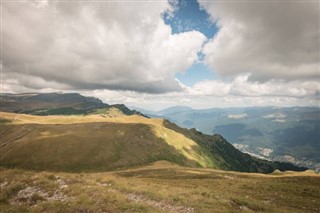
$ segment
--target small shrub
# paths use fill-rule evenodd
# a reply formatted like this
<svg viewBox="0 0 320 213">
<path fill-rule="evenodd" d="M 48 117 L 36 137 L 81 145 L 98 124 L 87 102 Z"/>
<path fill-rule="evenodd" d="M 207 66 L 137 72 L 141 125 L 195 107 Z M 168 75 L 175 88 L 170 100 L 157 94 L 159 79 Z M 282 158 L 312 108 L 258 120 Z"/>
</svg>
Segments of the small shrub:
<svg viewBox="0 0 320 213">
<path fill-rule="evenodd" d="M 7 198 L 11 198 L 16 195 L 17 195 L 19 191 L 25 188 L 25 186 L 19 183 L 15 184 L 9 187 L 5 190 L 5 194 L 9 197 Z"/>
<path fill-rule="evenodd" d="M 52 174 L 47 176 L 48 180 L 55 181 L 56 179 L 56 177 Z"/>
<path fill-rule="evenodd" d="M 40 201 L 45 201 L 45 198 L 40 195 L 36 193 L 34 194 L 30 197 L 30 200 L 31 204 L 35 204 Z"/>
<path fill-rule="evenodd" d="M 16 184 L 15 184 L 5 188 L 6 189 L 1 189 L 0 198 L 0 203 L 7 204 L 11 198 L 18 194 L 18 192 L 24 188 L 25 188 L 22 184 L 18 183 Z"/>
</svg>

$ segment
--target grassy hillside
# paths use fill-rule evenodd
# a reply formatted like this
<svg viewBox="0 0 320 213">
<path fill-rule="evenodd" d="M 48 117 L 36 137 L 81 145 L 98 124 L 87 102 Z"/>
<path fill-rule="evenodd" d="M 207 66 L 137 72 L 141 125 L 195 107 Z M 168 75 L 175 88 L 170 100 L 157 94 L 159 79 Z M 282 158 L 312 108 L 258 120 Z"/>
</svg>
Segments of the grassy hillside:
<svg viewBox="0 0 320 213">
<path fill-rule="evenodd" d="M 215 212 L 219 213 L 230 212 L 276 212 L 289 213 L 294 212 L 298 213 L 319 212 L 320 192 L 320 176 L 310 172 L 289 172 L 264 175 L 260 174 L 229 172 L 218 170 L 181 167 L 167 162 L 161 161 L 147 166 L 132 168 L 115 172 L 89 173 L 36 172 L 17 169 L 0 169 L 0 206 L 1 212 L 114 212 L 164 212 L 187 213 L 208 213 Z"/>
<path fill-rule="evenodd" d="M 18 166 L 23 168 L 36 169 L 77 171 L 90 170 L 96 171 L 113 169 L 127 166 L 144 164 L 158 160 L 168 160 L 182 165 L 193 166 L 213 167 L 214 166 L 208 158 L 202 156 L 197 152 L 198 146 L 195 142 L 172 130 L 163 127 L 161 119 L 149 119 L 138 116 L 125 116 L 117 111 L 118 114 L 106 116 L 108 114 L 81 116 L 36 116 L 8 113 L 1 113 L 2 119 L 8 122 L 2 123 L 1 134 L 1 149 L 0 164 L 11 167 Z"/>
<path fill-rule="evenodd" d="M 8 167 L 16 167 L 41 170 L 78 171 L 102 171 L 131 166 L 144 164 L 160 160 L 166 160 L 181 165 L 195 167 L 206 167 L 230 170 L 267 173 L 277 169 L 284 170 L 288 169 L 299 170 L 300 168 L 258 160 L 240 152 L 219 136 L 209 136 L 195 131 L 180 128 L 162 119 L 151 119 L 136 115 L 127 116 L 115 108 L 110 111 L 98 111 L 94 114 L 89 115 L 55 116 L 38 116 L 1 112 L 1 121 L 0 165 Z"/>
<path fill-rule="evenodd" d="M 65 94 L 59 93 L 45 93 L 41 94 L 35 93 L 31 93 L 29 94 L 0 94 L 0 104 L 2 111 L 13 112 L 35 113 L 36 114 L 47 115 L 51 113 L 66 114 L 66 112 L 74 114 L 80 114 L 87 110 L 105 107 L 109 106 L 103 103 L 102 101 L 96 98 L 90 97 L 85 97 L 79 94 L 75 93 L 69 93 Z"/>
</svg>

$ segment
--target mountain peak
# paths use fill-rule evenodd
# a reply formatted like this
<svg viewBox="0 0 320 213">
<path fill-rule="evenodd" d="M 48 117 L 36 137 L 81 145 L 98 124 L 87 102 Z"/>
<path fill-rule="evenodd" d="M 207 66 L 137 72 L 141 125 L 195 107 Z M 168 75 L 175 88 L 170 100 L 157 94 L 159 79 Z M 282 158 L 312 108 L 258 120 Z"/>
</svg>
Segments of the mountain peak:
<svg viewBox="0 0 320 213">
<path fill-rule="evenodd" d="M 87 97 L 82 95 L 78 93 L 62 93 L 55 92 L 51 93 L 43 93 L 21 94 L 0 94 L 1 101 L 0 105 L 2 111 L 11 112 L 15 112 L 31 114 L 38 115 L 57 115 L 80 114 L 88 114 L 93 112 L 98 109 L 109 108 L 113 107 L 119 109 L 123 114 L 128 115 L 135 115 L 133 114 L 144 116 L 143 114 L 135 110 L 131 110 L 127 108 L 124 104 L 118 104 L 110 105 L 103 103 L 100 99 L 93 97 Z"/>
</svg>

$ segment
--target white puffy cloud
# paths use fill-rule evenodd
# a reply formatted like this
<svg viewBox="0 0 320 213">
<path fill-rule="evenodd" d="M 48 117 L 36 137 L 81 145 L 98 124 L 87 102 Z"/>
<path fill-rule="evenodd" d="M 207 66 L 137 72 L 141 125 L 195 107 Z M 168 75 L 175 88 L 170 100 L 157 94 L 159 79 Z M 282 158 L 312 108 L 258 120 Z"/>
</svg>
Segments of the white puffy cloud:
<svg viewBox="0 0 320 213">
<path fill-rule="evenodd" d="M 201 32 L 193 31 L 172 35 L 170 26 L 164 24 L 161 14 L 166 11 L 174 10 L 169 3 L 163 1 L 139 2 L 83 2 L 36 1 L 32 2 L 2 2 L 2 47 L 3 55 L 1 63 L 3 67 L 3 72 L 11 75 L 20 76 L 17 80 L 17 85 L 32 89 L 38 89 L 40 79 L 59 90 L 68 87 L 74 89 L 97 89 L 128 90 L 151 93 L 161 93 L 171 91 L 180 91 L 181 87 L 174 77 L 177 72 L 183 72 L 197 60 L 197 52 L 201 50 L 202 45 L 206 38 Z M 12 83 L 11 79 L 3 78 L 3 89 L 8 87 L 7 82 Z M 34 85 L 27 80 L 25 79 L 39 79 Z"/>
<path fill-rule="evenodd" d="M 231 83 L 224 82 L 219 80 L 204 80 L 206 81 L 201 81 L 196 83 L 193 87 L 189 89 L 189 91 L 191 94 L 196 96 L 197 95 L 204 96 L 202 95 L 209 96 L 224 96 L 228 94 L 229 94 L 231 87 Z"/>
<path fill-rule="evenodd" d="M 209 80 L 198 82 L 194 86 L 190 87 L 183 86 L 185 90 L 177 92 L 171 92 L 164 94 L 150 94 L 131 91 L 119 91 L 103 90 L 87 91 L 84 95 L 93 95 L 100 98 L 107 103 L 123 103 L 129 106 L 138 106 L 142 108 L 157 110 L 176 105 L 186 105 L 200 109 L 216 107 L 234 107 L 263 106 L 315 106 L 319 105 L 320 82 L 316 81 L 289 81 L 273 80 L 266 82 L 255 82 L 249 81 L 249 74 L 240 76 L 229 82 L 225 82 L 220 80 Z"/>
<path fill-rule="evenodd" d="M 313 80 L 304 81 L 298 80 L 294 81 L 272 80 L 265 82 L 253 82 L 249 80 L 251 74 L 245 74 L 237 77 L 233 80 L 229 82 L 226 82 L 218 80 L 208 80 L 199 82 L 189 89 L 190 93 L 194 95 L 205 96 L 225 96 L 230 95 L 244 97 L 263 97 L 267 96 L 278 97 L 295 97 L 293 98 L 311 97 L 316 98 L 320 93 L 320 82 Z"/>
<path fill-rule="evenodd" d="M 320 5 L 319 1 L 308 2 L 302 1 L 236 1 L 210 1 L 200 0 L 200 4 L 210 15 L 212 19 L 220 29 L 213 39 L 206 44 L 203 51 L 207 65 L 222 76 L 237 76 L 243 73 L 253 73 L 250 77 L 252 80 L 265 81 L 272 79 L 297 80 L 306 79 L 319 78 L 320 72 Z"/>
</svg>

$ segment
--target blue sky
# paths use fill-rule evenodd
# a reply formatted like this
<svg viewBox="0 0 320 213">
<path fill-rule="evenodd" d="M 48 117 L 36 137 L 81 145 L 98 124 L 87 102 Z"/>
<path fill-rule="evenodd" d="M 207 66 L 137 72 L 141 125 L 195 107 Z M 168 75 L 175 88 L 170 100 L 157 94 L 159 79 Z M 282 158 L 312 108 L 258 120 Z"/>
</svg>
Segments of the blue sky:
<svg viewBox="0 0 320 213">
<path fill-rule="evenodd" d="M 194 85 L 194 84 L 203 80 L 206 80 L 215 79 L 215 75 L 205 64 L 201 63 L 194 63 L 186 72 L 182 73 L 178 73 L 176 74 L 176 78 L 185 85 L 190 87 Z"/>
<path fill-rule="evenodd" d="M 178 33 L 195 30 L 201 32 L 208 38 L 212 38 L 216 33 L 218 29 L 216 27 L 210 20 L 210 16 L 208 15 L 206 11 L 199 7 L 199 3 L 195 0 L 179 0 L 177 6 L 176 4 L 177 9 L 175 12 L 173 17 L 168 17 L 168 13 L 164 15 L 164 19 L 165 23 L 170 25 L 172 29 L 173 33 Z"/>
<path fill-rule="evenodd" d="M 217 32 L 218 30 L 214 23 L 210 22 L 210 17 L 206 11 L 199 7 L 199 3 L 195 0 L 179 0 L 176 6 L 177 8 L 173 16 L 169 18 L 168 14 L 164 14 L 164 20 L 166 24 L 170 25 L 174 34 L 184 32 L 196 30 L 202 33 L 209 39 L 213 37 Z M 176 74 L 176 78 L 186 86 L 193 86 L 197 82 L 204 80 L 210 80 L 215 79 L 215 73 L 211 70 L 202 62 L 203 58 L 203 54 L 199 52 L 199 62 L 193 64 L 189 69 L 182 73 L 181 72 Z"/>
</svg>

